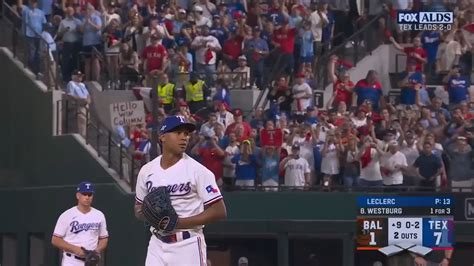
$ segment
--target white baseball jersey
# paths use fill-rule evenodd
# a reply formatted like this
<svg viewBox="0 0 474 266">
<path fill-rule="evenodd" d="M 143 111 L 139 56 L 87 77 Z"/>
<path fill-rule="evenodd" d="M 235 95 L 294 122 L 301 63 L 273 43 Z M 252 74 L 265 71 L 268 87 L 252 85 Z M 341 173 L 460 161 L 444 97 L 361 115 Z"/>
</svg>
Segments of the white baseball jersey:
<svg viewBox="0 0 474 266">
<path fill-rule="evenodd" d="M 75 206 L 62 213 L 58 219 L 54 231 L 53 235 L 63 239 L 70 244 L 83 247 L 89 250 L 95 250 L 97 247 L 99 238 L 100 239 L 108 238 L 108 234 L 105 216 L 102 212 L 92 207 L 89 212 L 84 214 Z"/>
<path fill-rule="evenodd" d="M 305 184 L 305 174 L 309 174 L 310 172 L 309 164 L 307 160 L 304 158 L 300 157 L 297 159 L 293 158 L 287 161 L 284 167 L 285 169 L 285 185 L 288 186 L 304 186 Z"/>
<path fill-rule="evenodd" d="M 306 113 L 306 109 L 311 105 L 311 98 L 307 99 L 308 98 L 298 98 L 307 95 L 312 95 L 312 90 L 310 86 L 306 83 L 304 83 L 300 85 L 299 84 L 295 84 L 292 89 L 294 99 L 293 104 L 293 109 L 296 113 L 301 114 Z"/>
<path fill-rule="evenodd" d="M 155 188 L 162 186 L 166 186 L 170 192 L 171 202 L 179 217 L 188 217 L 196 215 L 204 211 L 204 206 L 212 204 L 222 199 L 221 193 L 216 183 L 214 174 L 205 167 L 184 153 L 183 158 L 174 165 L 167 169 L 163 169 L 160 164 L 162 156 L 156 158 L 142 167 L 138 175 L 136 187 L 136 201 L 141 203 L 146 195 Z M 203 225 L 192 231 L 202 234 Z"/>
</svg>

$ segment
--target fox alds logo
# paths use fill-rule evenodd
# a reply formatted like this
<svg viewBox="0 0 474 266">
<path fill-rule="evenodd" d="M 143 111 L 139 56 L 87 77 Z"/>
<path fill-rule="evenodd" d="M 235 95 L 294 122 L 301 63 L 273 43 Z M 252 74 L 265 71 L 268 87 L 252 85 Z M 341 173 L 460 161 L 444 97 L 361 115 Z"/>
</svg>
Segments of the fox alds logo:
<svg viewBox="0 0 474 266">
<path fill-rule="evenodd" d="M 397 15 L 397 22 L 400 24 L 452 24 L 454 20 L 453 12 L 411 12 L 399 11 Z"/>
</svg>

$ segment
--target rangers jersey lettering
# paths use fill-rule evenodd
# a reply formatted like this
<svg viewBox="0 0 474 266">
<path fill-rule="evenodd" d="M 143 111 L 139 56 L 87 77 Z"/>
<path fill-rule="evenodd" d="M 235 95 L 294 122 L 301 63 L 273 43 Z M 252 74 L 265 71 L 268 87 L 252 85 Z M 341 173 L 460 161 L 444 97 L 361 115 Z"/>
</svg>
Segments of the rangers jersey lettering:
<svg viewBox="0 0 474 266">
<path fill-rule="evenodd" d="M 204 211 L 204 206 L 213 204 L 223 198 L 216 183 L 214 174 L 189 156 L 184 154 L 182 159 L 172 166 L 167 169 L 163 169 L 160 164 L 162 156 L 160 156 L 143 166 L 140 171 L 137 179 L 136 192 L 136 201 L 142 203 L 145 196 L 151 191 L 161 186 L 166 186 L 170 193 L 172 204 L 179 217 L 188 217 L 196 215 Z M 195 229 L 200 233 L 203 225 Z"/>
<path fill-rule="evenodd" d="M 102 212 L 92 207 L 89 212 L 84 214 L 78 210 L 77 206 L 75 206 L 62 213 L 58 219 L 54 232 L 54 236 L 62 238 L 67 242 L 73 245 L 81 246 L 89 250 L 95 250 L 97 247 L 99 239 L 107 238 L 108 234 L 105 216 Z"/>
</svg>

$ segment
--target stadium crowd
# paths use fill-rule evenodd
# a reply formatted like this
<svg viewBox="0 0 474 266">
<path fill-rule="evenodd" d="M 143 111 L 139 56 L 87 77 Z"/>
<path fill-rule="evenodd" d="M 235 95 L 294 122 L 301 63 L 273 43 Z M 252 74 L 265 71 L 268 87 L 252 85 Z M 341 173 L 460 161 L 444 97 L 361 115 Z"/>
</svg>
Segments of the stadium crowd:
<svg viewBox="0 0 474 266">
<path fill-rule="evenodd" d="M 62 79 L 69 83 L 67 93 L 89 104 L 91 98 L 81 85 L 83 80 L 100 80 L 105 66 L 107 88 L 127 88 L 130 84 L 150 86 L 160 98 L 159 120 L 170 114 L 180 115 L 200 125 L 200 129 L 192 135 L 188 152 L 212 171 L 220 185 L 252 187 L 261 185 L 272 191 L 281 185 L 302 188 L 312 185 L 335 186 L 384 186 L 389 190 L 405 185 L 427 188 L 446 186 L 472 188 L 474 173 L 474 115 L 470 90 L 474 36 L 474 4 L 468 1 L 388 1 L 383 5 L 377 1 L 318 1 L 216 1 L 128 1 L 117 2 L 64 0 L 60 2 L 30 0 L 29 6 L 19 2 L 30 49 L 30 66 L 37 74 L 41 69 L 39 32 L 47 32 L 56 45 L 49 45 L 51 57 L 58 60 Z M 348 70 L 351 66 L 334 55 L 329 62 L 318 62 L 319 56 L 342 41 L 333 37 L 342 32 L 347 36 L 384 9 L 395 18 L 397 10 L 453 10 L 456 17 L 451 31 L 442 32 L 402 32 L 382 18 L 377 24 L 387 41 L 407 55 L 407 67 L 396 80 L 401 93 L 395 102 L 388 102 L 376 71 L 371 69 L 363 80 L 351 81 Z M 270 84 L 269 110 L 258 109 L 246 120 L 240 108 L 233 108 L 229 90 L 234 87 L 264 89 L 265 65 L 273 65 L 277 60 L 284 73 Z M 149 114 L 146 124 L 118 130 L 122 143 L 130 147 L 136 160 L 148 161 L 151 144 L 151 129 L 160 125 Z M 333 95 L 325 108 L 316 108 L 313 101 L 314 81 L 313 69 L 327 66 L 329 79 L 333 82 Z M 426 84 L 428 79 L 431 85 L 443 85 L 448 96 L 445 100 Z M 42 27 L 49 20 L 49 26 Z"/>
</svg>

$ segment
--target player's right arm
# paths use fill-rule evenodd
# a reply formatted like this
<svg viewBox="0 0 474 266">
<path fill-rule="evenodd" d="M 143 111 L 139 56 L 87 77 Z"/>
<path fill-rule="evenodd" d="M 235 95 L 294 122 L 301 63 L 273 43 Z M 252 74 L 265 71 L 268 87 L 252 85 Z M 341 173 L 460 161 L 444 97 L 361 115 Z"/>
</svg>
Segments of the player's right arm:
<svg viewBox="0 0 474 266">
<path fill-rule="evenodd" d="M 52 240 L 52 245 L 63 251 L 75 254 L 78 256 L 82 256 L 81 257 L 85 255 L 81 247 L 73 245 L 64 240 L 64 239 L 57 236 L 53 235 Z"/>
<path fill-rule="evenodd" d="M 146 165 L 144 166 L 143 166 L 138 175 L 136 185 L 135 192 L 136 192 L 134 208 L 134 212 L 135 216 L 138 220 L 145 221 L 146 221 L 142 211 L 142 205 L 144 197 L 148 194 L 148 190 L 145 183 L 145 179 L 146 177 L 149 173 L 147 170 L 147 165 Z"/>
<path fill-rule="evenodd" d="M 142 211 L 142 203 L 141 203 L 137 201 L 135 201 L 134 210 L 135 216 L 138 220 L 145 221 L 146 221 Z"/>
<path fill-rule="evenodd" d="M 66 234 L 68 227 L 67 217 L 67 213 L 63 213 L 59 218 L 55 227 L 51 242 L 53 246 L 54 246 L 63 251 L 75 254 L 78 256 L 84 256 L 84 252 L 80 246 L 76 246 L 69 243 L 63 239 Z"/>
</svg>

